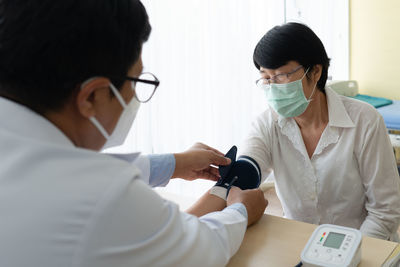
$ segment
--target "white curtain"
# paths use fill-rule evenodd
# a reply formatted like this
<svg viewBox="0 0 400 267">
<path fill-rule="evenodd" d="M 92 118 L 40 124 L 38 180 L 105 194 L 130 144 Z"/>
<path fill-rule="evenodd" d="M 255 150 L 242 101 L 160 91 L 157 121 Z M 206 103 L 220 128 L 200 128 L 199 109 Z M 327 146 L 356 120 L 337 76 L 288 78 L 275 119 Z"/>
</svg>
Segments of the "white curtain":
<svg viewBox="0 0 400 267">
<path fill-rule="evenodd" d="M 329 76 L 334 80 L 345 80 L 349 79 L 349 0 L 324 0 L 320 1 L 310 0 L 285 0 L 285 21 L 299 21 L 308 25 L 317 34 L 324 44 L 326 50 L 331 60 L 331 65 L 329 71 Z"/>
<path fill-rule="evenodd" d="M 132 130 L 124 145 L 114 150 L 120 152 L 140 151 L 147 153 L 182 152 L 198 140 L 225 152 L 233 145 L 240 145 L 247 133 L 254 117 L 263 111 L 266 104 L 263 93 L 255 85 L 255 81 L 259 76 L 258 71 L 254 66 L 252 58 L 254 48 L 258 41 L 271 27 L 281 24 L 285 21 L 285 1 L 259 0 L 143 0 L 153 28 L 149 41 L 144 45 L 143 58 L 145 70 L 154 73 L 162 82 L 151 102 L 142 105 Z M 205 181 L 187 182 L 178 180 L 170 182 L 166 190 L 192 197 L 198 197 L 213 184 Z"/>
</svg>

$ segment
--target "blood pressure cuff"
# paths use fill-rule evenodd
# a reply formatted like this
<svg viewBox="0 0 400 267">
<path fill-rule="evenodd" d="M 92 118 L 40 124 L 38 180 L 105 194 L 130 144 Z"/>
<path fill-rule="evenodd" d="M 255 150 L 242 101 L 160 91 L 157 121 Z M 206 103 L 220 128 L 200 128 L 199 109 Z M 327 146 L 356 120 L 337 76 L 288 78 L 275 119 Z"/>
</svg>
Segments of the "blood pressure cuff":
<svg viewBox="0 0 400 267">
<path fill-rule="evenodd" d="M 226 166 L 219 166 L 219 172 L 221 177 L 218 181 L 215 186 L 223 187 L 227 189 L 227 196 L 231 187 L 232 186 L 236 186 L 243 190 L 247 189 L 251 189 L 258 188 L 260 184 L 261 180 L 261 172 L 259 166 L 255 160 L 250 157 L 246 156 L 240 156 L 236 161 L 237 147 L 233 146 L 228 152 L 225 157 L 232 159 L 230 165 Z"/>
</svg>

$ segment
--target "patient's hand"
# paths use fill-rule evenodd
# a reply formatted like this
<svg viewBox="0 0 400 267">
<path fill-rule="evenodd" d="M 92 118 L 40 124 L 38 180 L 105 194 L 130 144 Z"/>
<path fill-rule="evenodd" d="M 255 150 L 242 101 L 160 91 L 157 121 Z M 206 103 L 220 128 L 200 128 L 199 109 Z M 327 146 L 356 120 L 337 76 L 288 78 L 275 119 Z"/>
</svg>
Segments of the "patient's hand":
<svg viewBox="0 0 400 267">
<path fill-rule="evenodd" d="M 230 164 L 230 159 L 224 157 L 224 154 L 217 150 L 204 144 L 200 143 L 196 143 L 196 144 L 186 151 L 181 153 L 174 154 L 176 162 L 175 170 L 172 178 L 181 178 L 187 180 L 194 180 L 200 178 L 216 181 L 220 178 L 217 166 L 220 165 L 226 165 Z"/>
</svg>

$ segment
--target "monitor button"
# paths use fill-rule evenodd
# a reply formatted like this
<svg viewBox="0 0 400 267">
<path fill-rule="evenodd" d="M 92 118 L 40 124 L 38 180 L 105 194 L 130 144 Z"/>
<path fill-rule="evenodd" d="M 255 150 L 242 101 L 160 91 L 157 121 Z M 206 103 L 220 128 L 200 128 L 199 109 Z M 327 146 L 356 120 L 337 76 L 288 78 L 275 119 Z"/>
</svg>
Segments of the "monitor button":
<svg viewBox="0 0 400 267">
<path fill-rule="evenodd" d="M 309 258 L 319 258 L 320 254 L 318 252 L 312 251 L 313 252 L 309 252 L 308 255 Z"/>
<path fill-rule="evenodd" d="M 344 261 L 343 257 L 340 257 L 338 256 L 333 259 L 334 261 L 334 262 L 338 263 L 342 263 Z"/>
<path fill-rule="evenodd" d="M 333 257 L 331 256 L 333 255 L 327 254 L 323 254 L 322 256 L 321 254 L 321 259 L 325 261 L 331 261 Z"/>
</svg>

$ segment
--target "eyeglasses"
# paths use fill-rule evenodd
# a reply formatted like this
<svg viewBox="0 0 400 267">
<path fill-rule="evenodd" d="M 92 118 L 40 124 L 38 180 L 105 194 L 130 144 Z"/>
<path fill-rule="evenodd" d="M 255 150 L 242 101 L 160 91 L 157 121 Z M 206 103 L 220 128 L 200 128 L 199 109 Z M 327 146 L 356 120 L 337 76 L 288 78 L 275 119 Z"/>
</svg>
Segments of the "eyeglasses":
<svg viewBox="0 0 400 267">
<path fill-rule="evenodd" d="M 266 78 L 261 78 L 255 81 L 257 86 L 261 86 L 267 84 L 276 83 L 280 84 L 290 82 L 290 75 L 294 74 L 296 72 L 304 66 L 300 65 L 293 70 L 293 71 L 286 73 L 278 74 L 268 79 Z"/>
<path fill-rule="evenodd" d="M 160 83 L 160 82 L 157 77 L 153 74 L 148 72 L 143 72 L 140 76 L 136 78 L 132 77 L 126 77 L 124 78 L 132 82 L 132 87 L 135 91 L 135 96 L 138 101 L 142 103 L 145 103 L 149 101 L 153 96 L 156 90 Z"/>
</svg>

